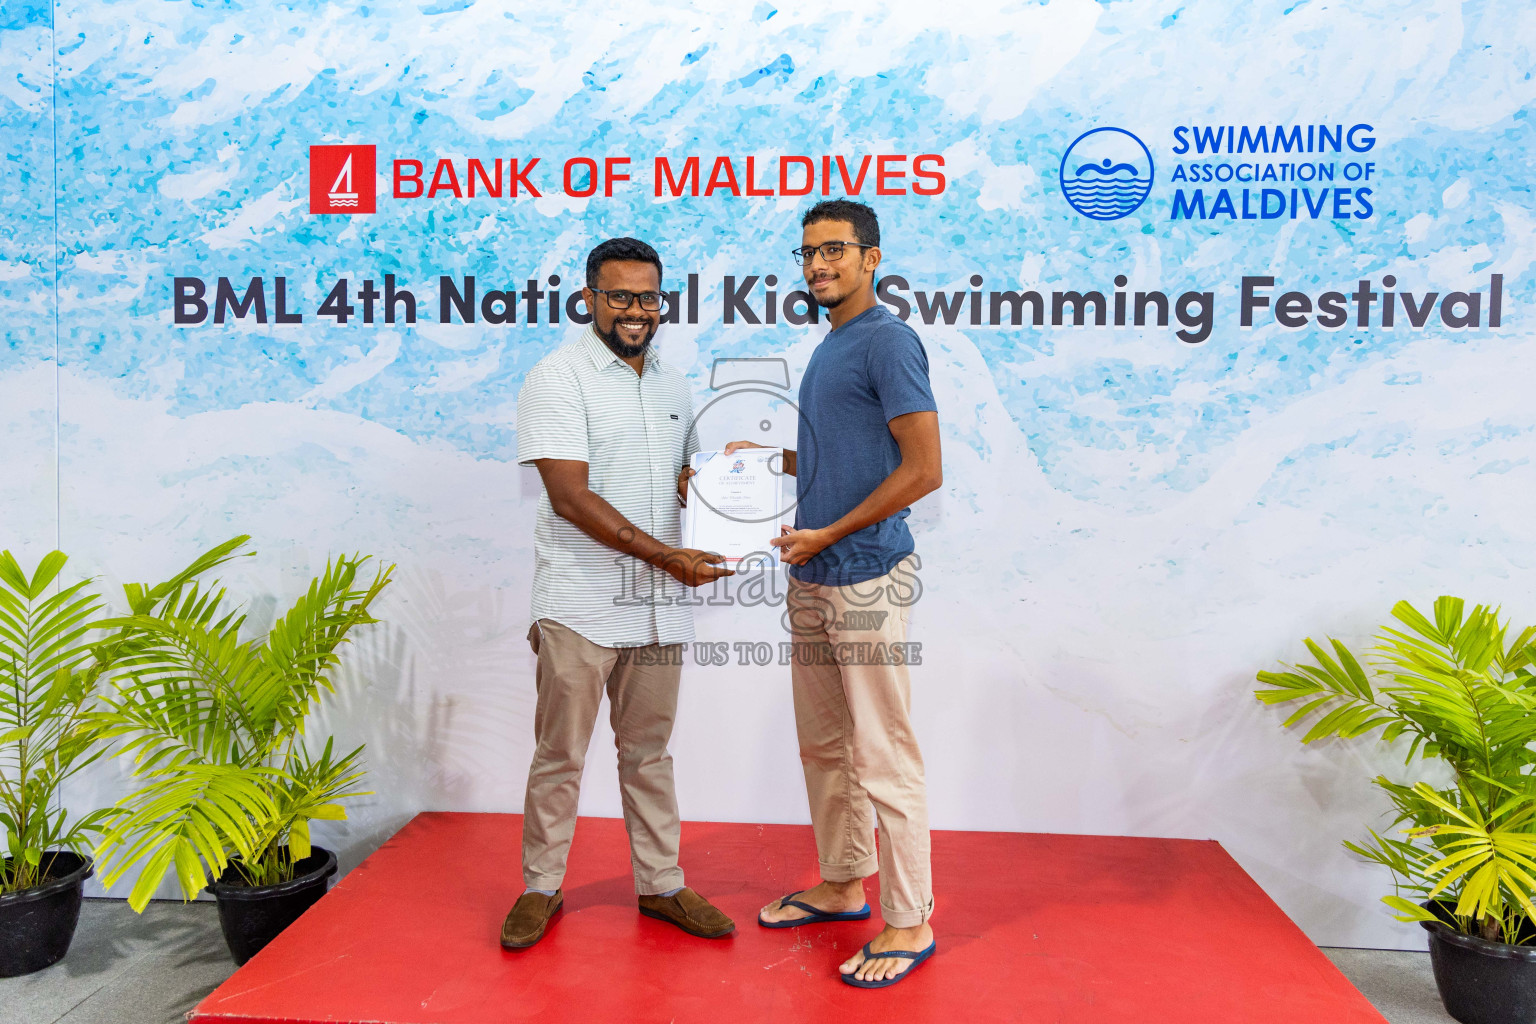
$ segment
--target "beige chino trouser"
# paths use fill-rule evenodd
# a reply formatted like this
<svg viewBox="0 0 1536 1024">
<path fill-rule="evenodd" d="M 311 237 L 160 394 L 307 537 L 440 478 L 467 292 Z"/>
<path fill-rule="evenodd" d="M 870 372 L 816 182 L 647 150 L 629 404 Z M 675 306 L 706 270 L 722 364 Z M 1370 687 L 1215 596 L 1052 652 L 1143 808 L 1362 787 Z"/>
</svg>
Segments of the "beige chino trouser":
<svg viewBox="0 0 1536 1024">
<path fill-rule="evenodd" d="M 610 722 L 616 738 L 620 788 L 637 895 L 653 895 L 685 885 L 678 861 L 680 830 L 671 757 L 667 748 L 676 713 L 682 655 L 680 644 L 608 649 L 550 619 L 541 619 L 530 629 L 529 640 L 537 656 L 535 729 L 536 747 L 528 777 L 523 824 L 523 875 L 528 888 L 549 890 L 561 887 L 577 816 L 581 774 L 604 691 L 611 704 Z"/>
<path fill-rule="evenodd" d="M 789 577 L 787 609 L 794 647 L 792 687 L 798 737 L 822 879 L 838 883 L 880 873 L 882 917 L 892 927 L 915 927 L 928 919 L 933 908 L 928 817 L 923 763 L 910 718 L 910 678 L 906 664 L 871 663 L 879 645 L 905 644 L 914 561 L 910 556 L 888 575 L 846 588 L 804 583 Z M 877 817 L 880 831 L 878 854 L 874 824 Z M 907 584 L 892 581 L 900 573 Z"/>
</svg>

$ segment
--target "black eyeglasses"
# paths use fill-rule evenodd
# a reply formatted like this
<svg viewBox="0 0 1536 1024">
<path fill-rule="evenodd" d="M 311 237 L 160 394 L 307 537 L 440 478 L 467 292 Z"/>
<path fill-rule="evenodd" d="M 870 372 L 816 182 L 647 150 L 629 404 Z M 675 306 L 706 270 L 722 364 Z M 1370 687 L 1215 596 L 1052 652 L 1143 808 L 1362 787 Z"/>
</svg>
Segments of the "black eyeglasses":
<svg viewBox="0 0 1536 1024">
<path fill-rule="evenodd" d="M 591 287 L 592 291 L 605 295 L 608 305 L 612 308 L 622 310 L 629 308 L 634 301 L 638 299 L 641 309 L 649 311 L 657 311 L 661 309 L 662 303 L 661 293 L 656 291 L 636 292 L 625 290 L 608 290 Z"/>
<path fill-rule="evenodd" d="M 855 247 L 870 248 L 875 246 L 843 241 L 828 241 L 816 246 L 805 246 L 791 250 L 803 265 L 810 265 L 816 253 L 820 253 L 823 259 L 828 262 L 836 261 L 842 258 L 845 247 Z"/>
</svg>

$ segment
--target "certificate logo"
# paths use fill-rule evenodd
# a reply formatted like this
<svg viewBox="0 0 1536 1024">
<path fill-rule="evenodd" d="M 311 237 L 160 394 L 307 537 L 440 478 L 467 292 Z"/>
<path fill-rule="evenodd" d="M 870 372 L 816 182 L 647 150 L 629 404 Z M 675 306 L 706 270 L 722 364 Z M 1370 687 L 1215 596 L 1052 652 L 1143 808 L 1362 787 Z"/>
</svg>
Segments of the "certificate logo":
<svg viewBox="0 0 1536 1024">
<path fill-rule="evenodd" d="M 1063 193 L 1069 205 L 1080 214 L 1096 220 L 1109 221 L 1125 217 L 1142 205 L 1151 191 L 1154 169 L 1150 152 L 1138 137 L 1123 128 L 1107 127 L 1091 130 L 1078 137 L 1063 155 L 1059 175 Z"/>
<path fill-rule="evenodd" d="M 745 462 L 741 459 L 738 458 L 734 463 L 730 471 L 732 474 L 739 474 L 744 472 L 745 468 Z"/>
<path fill-rule="evenodd" d="M 372 145 L 312 145 L 309 154 L 309 209 L 312 214 L 370 214 L 376 212 L 376 147 Z"/>
</svg>

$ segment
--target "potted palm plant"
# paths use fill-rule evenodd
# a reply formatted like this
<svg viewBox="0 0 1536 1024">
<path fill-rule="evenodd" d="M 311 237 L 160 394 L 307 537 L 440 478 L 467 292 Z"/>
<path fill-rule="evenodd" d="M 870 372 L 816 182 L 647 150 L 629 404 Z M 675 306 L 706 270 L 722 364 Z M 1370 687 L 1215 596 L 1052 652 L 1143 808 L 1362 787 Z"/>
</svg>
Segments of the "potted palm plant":
<svg viewBox="0 0 1536 1024">
<path fill-rule="evenodd" d="M 103 823 L 104 811 L 74 819 L 57 798 L 64 782 L 101 756 L 105 748 L 91 712 L 99 668 L 90 643 L 102 610 L 100 599 L 87 590 L 88 579 L 63 587 L 54 586 L 68 559 L 59 551 L 50 552 L 28 576 L 8 550 L 0 553 L 0 821 L 6 840 L 5 858 L 0 869 L 0 977 L 34 972 L 61 960 L 71 944 L 81 905 L 83 882 L 92 873 L 93 861 L 86 851 Z"/>
<path fill-rule="evenodd" d="M 131 756 L 138 788 L 121 800 L 99 849 L 104 883 L 110 886 L 136 865 L 140 870 L 128 900 L 139 911 L 173 869 L 187 900 L 209 887 L 218 901 L 222 929 L 235 961 L 242 964 L 323 895 L 337 864 L 333 853 L 311 844 L 310 821 L 345 819 L 344 799 L 362 794 L 361 747 L 338 756 L 327 738 L 317 755 L 304 733 L 306 721 L 330 687 L 342 646 L 358 626 L 375 622 L 368 609 L 390 581 L 391 566 L 364 578 L 365 557 L 338 557 L 265 634 L 241 639 L 246 616 L 228 607 L 223 587 L 197 581 L 203 570 L 238 554 L 246 538 L 237 538 L 209 554 L 169 585 L 126 588 L 131 615 L 110 621 L 119 631 L 111 642 L 115 693 L 107 695 L 109 732 Z"/>
<path fill-rule="evenodd" d="M 1403 922 L 1418 921 L 1428 932 L 1434 972 L 1446 1011 L 1465 1024 L 1536 1020 L 1536 776 L 1535 626 L 1512 635 L 1496 610 L 1479 605 L 1467 612 L 1461 599 L 1443 596 L 1435 602 L 1433 621 L 1405 601 L 1391 609 L 1397 625 L 1384 627 L 1365 665 L 1337 640 L 1330 640 L 1331 651 L 1309 639 L 1305 642 L 1315 662 L 1257 674 L 1266 688 L 1255 693 L 1265 704 L 1304 702 L 1284 723 L 1288 727 L 1309 723 L 1303 743 L 1377 735 L 1384 741 L 1408 740 L 1407 765 L 1446 765 L 1454 775 L 1449 786 L 1422 777 L 1402 782 L 1376 778 L 1396 810 L 1395 826 L 1406 825 L 1396 836 L 1370 830 L 1370 839 L 1346 848 L 1391 870 L 1397 892 L 1382 898 Z"/>
</svg>

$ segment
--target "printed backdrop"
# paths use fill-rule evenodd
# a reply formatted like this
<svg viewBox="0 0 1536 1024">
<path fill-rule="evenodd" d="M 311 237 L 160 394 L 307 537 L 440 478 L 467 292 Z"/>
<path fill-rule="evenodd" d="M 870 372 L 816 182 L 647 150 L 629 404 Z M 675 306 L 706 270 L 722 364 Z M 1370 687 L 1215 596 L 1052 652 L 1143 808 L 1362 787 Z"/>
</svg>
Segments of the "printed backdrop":
<svg viewBox="0 0 1536 1024">
<path fill-rule="evenodd" d="M 824 330 L 795 296 L 799 212 L 826 193 L 872 202 L 885 232 L 882 296 L 917 329 L 928 351 L 944 430 L 945 486 L 911 515 L 922 564 L 914 696 L 936 827 L 1216 838 L 1319 943 L 1415 947 L 1423 938 L 1376 903 L 1389 881 L 1338 845 L 1388 821 L 1371 776 L 1403 773 L 1402 752 L 1359 742 L 1304 747 L 1251 697 L 1254 671 L 1303 655 L 1302 637 L 1331 634 L 1362 645 L 1395 601 L 1456 593 L 1530 622 L 1534 541 L 1531 151 L 1536 10 L 1526 3 L 1106 3 L 729 5 L 533 4 L 435 0 L 405 6 L 18 2 L 0 12 L 0 119 L 7 173 L 0 199 L 0 543 L 30 562 L 57 545 L 106 586 L 164 577 L 214 541 L 249 532 L 260 554 L 227 574 L 260 626 L 337 552 L 359 550 L 400 566 L 379 625 L 358 641 L 325 726 L 367 748 L 375 791 L 325 837 L 354 865 L 419 808 L 519 811 L 532 741 L 532 658 L 525 644 L 537 478 L 515 465 L 515 397 L 528 367 L 581 330 L 571 298 L 589 247 L 607 235 L 640 235 L 663 253 L 675 319 L 656 339 L 705 404 L 722 394 L 716 359 L 783 359 L 791 389 L 761 388 L 702 440 L 791 439 L 787 400 Z M 785 668 L 757 659 L 785 638 L 772 600 L 726 600 L 700 609 L 673 749 L 685 818 L 806 822 Z M 582 812 L 620 814 L 608 733 L 589 757 Z M 107 765 L 68 797 L 82 810 L 121 792 L 117 769 Z"/>
</svg>

